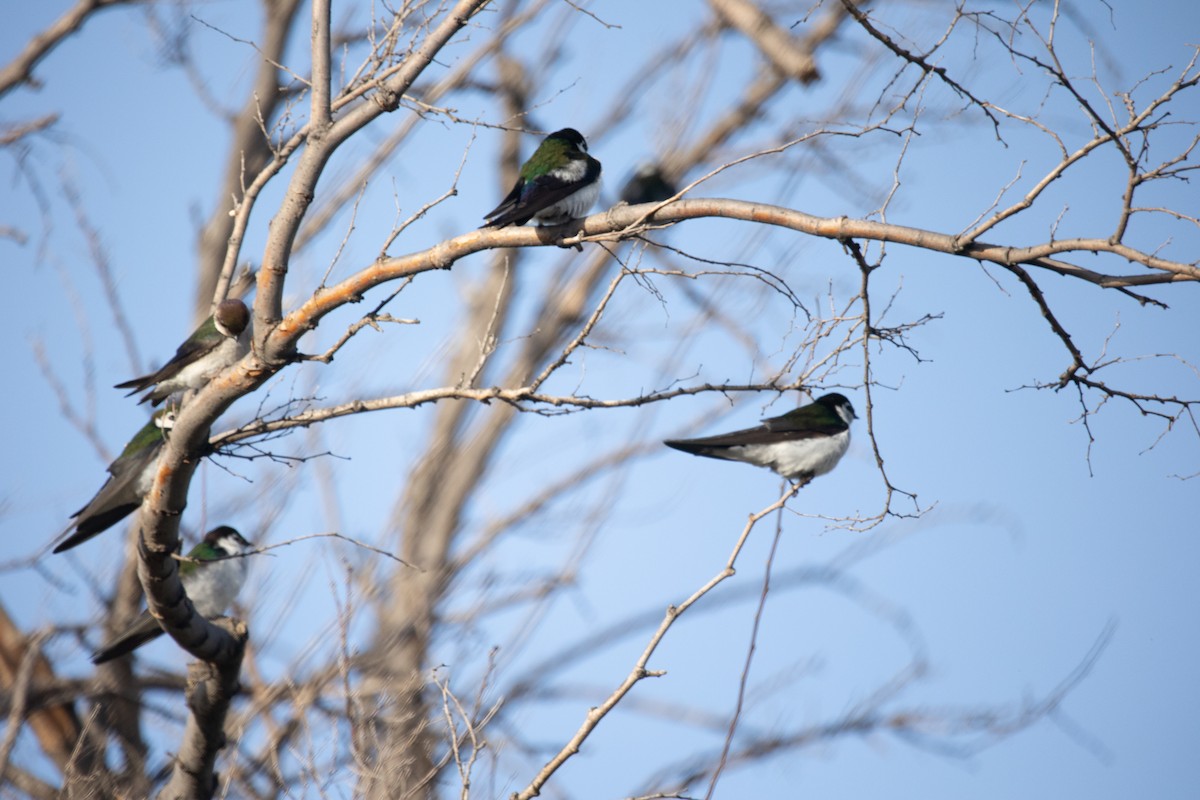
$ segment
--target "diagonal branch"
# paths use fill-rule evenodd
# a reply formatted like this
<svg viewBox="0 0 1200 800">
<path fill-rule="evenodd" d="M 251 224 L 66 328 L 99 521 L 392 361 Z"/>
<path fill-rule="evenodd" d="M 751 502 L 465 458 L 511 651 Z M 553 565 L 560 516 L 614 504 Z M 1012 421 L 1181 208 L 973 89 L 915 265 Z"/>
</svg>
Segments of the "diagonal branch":
<svg viewBox="0 0 1200 800">
<path fill-rule="evenodd" d="M 29 40 L 23 50 L 7 65 L 0 70 L 0 99 L 18 85 L 27 84 L 37 87 L 41 85 L 33 75 L 34 68 L 54 49 L 67 38 L 78 31 L 94 13 L 105 8 L 132 2 L 132 0 L 80 0 L 49 27 Z"/>
<path fill-rule="evenodd" d="M 581 726 L 563 748 L 547 762 L 526 788 L 511 795 L 511 800 L 528 800 L 539 795 L 541 790 L 558 769 L 577 753 L 582 745 L 600 723 L 638 683 L 647 678 L 663 676 L 666 672 L 648 670 L 649 661 L 675 622 L 690 608 L 717 586 L 735 574 L 734 565 L 751 532 L 760 520 L 783 507 L 803 486 L 794 483 L 777 501 L 750 516 L 727 561 L 725 567 L 680 604 L 669 606 L 660 624 L 630 672 L 618 687 L 599 705 L 589 710 Z"/>
<path fill-rule="evenodd" d="M 812 53 L 789 35 L 787 31 L 778 26 L 770 16 L 749 0 L 709 0 L 710 6 L 725 23 L 736 29 L 752 41 L 774 68 L 784 75 L 806 84 L 816 81 L 820 77 Z"/>
</svg>

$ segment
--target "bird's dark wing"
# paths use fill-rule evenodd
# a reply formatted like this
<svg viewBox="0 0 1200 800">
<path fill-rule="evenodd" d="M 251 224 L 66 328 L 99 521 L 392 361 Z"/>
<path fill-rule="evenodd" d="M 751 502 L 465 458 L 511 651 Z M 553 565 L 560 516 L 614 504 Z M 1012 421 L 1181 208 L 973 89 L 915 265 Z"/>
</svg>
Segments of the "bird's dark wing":
<svg viewBox="0 0 1200 800">
<path fill-rule="evenodd" d="M 491 220 L 480 227 L 501 227 L 512 223 L 514 219 L 508 219 L 519 202 L 525 185 L 525 180 L 519 178 L 510 192 L 495 209 L 484 215 L 484 220 Z M 517 224 L 524 224 L 528 218 Z M 501 218 L 507 219 L 502 223 Z"/>
<path fill-rule="evenodd" d="M 200 358 L 211 350 L 211 346 L 204 343 L 189 340 L 178 348 L 174 357 L 153 373 L 116 384 L 113 388 L 124 389 L 130 389 L 126 396 L 134 394 L 158 383 L 175 376 L 183 369 Z"/>
<path fill-rule="evenodd" d="M 496 209 L 484 218 L 492 218 L 484 227 L 503 227 L 511 224 L 522 225 L 526 223 L 537 213 L 554 205 L 583 187 L 595 181 L 600 171 L 599 162 L 590 158 L 583 179 L 574 181 L 567 181 L 549 174 L 540 176 L 528 182 L 522 180 Z"/>
<path fill-rule="evenodd" d="M 119 636 L 94 653 L 91 658 L 92 662 L 98 665 L 112 660 L 127 654 L 137 648 L 161 635 L 163 631 L 156 620 L 145 610 L 135 623 Z"/>
<path fill-rule="evenodd" d="M 169 362 L 156 372 L 114 385 L 114 388 L 121 389 L 130 389 L 126 396 L 132 395 L 158 382 L 165 379 L 179 370 L 175 369 L 170 375 L 166 371 L 173 362 Z"/>
<path fill-rule="evenodd" d="M 90 510 L 90 504 L 79 512 L 88 511 L 77 523 L 70 524 L 60 537 L 70 534 L 53 548 L 53 553 L 60 553 L 73 548 L 108 529 L 125 517 L 137 510 L 140 505 L 140 499 L 135 501 L 125 496 L 120 503 L 114 503 L 97 510 Z"/>
<path fill-rule="evenodd" d="M 141 503 L 141 498 L 137 495 L 135 484 L 142 473 L 159 454 L 160 447 L 150 446 L 134 455 L 118 459 L 109 468 L 111 475 L 93 498 L 82 508 L 71 516 L 75 519 L 59 537 L 59 541 L 53 549 L 53 553 L 59 553 L 77 546 L 104 531 L 137 509 Z"/>
<path fill-rule="evenodd" d="M 844 432 L 849 427 L 845 421 L 833 414 L 821 414 L 817 415 L 792 412 L 781 416 L 767 419 L 763 421 L 762 429 L 784 440 L 793 440 L 829 436 Z M 811 406 L 799 410 L 807 411 Z"/>
<path fill-rule="evenodd" d="M 132 389 L 126 396 L 134 394 L 155 384 L 175 376 L 182 370 L 212 350 L 214 338 L 219 335 L 214 318 L 210 317 L 178 347 L 173 357 L 155 372 L 114 385 L 116 389 Z M 139 402 L 145 402 L 152 397 L 148 396 Z M 155 406 L 163 398 L 156 398 Z"/>
<path fill-rule="evenodd" d="M 777 441 L 778 437 L 769 436 L 765 427 L 746 429 L 708 437 L 680 440 L 668 440 L 663 443 L 678 450 L 695 454 L 709 454 L 714 449 L 719 450 L 739 445 L 754 444 L 764 444 Z"/>
<path fill-rule="evenodd" d="M 712 451 L 745 445 L 761 445 L 824 437 L 843 432 L 848 428 L 840 419 L 833 422 L 822 420 L 798 420 L 787 415 L 766 420 L 761 426 L 708 437 L 682 440 L 671 440 L 663 443 L 672 448 L 695 454 L 713 455 Z"/>
</svg>

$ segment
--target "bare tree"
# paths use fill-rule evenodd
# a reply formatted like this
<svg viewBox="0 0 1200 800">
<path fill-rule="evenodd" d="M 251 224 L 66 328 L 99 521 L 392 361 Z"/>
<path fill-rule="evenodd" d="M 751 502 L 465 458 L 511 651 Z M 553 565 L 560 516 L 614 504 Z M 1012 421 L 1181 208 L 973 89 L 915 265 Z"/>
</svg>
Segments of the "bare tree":
<svg viewBox="0 0 1200 800">
<path fill-rule="evenodd" d="M 608 21 L 603 6 L 535 0 L 446 0 L 383 6 L 264 0 L 257 29 L 223 30 L 204 7 L 136 6 L 120 11 L 146 25 L 229 131 L 212 206 L 197 217 L 188 292 L 201 319 L 223 298 L 254 295 L 252 353 L 182 403 L 118 569 L 91 593 L 106 603 L 105 631 L 120 629 L 145 603 L 195 663 L 186 674 L 141 671 L 128 659 L 70 678 L 45 648 L 96 640 L 73 622 L 25 635 L 4 615 L 0 639 L 6 733 L 0 748 L 0 786 L 18 795 L 211 797 L 352 794 L 366 797 L 539 796 L 617 711 L 688 721 L 720 741 L 627 778 L 629 797 L 711 797 L 725 773 L 838 738 L 878 732 L 933 751 L 968 750 L 1015 734 L 1053 713 L 1101 654 L 1109 629 L 1050 692 L 989 708 L 929 710 L 906 696 L 931 663 L 916 620 L 853 574 L 853 567 L 886 551 L 881 544 L 853 547 L 823 565 L 775 571 L 772 543 L 763 579 L 732 583 L 750 538 L 777 542 L 800 512 L 856 533 L 924 515 L 931 506 L 891 474 L 877 418 L 881 362 L 900 356 L 929 371 L 912 339 L 942 312 L 900 312 L 895 264 L 914 255 L 990 275 L 1040 316 L 1061 365 L 1035 387 L 1073 392 L 1085 427 L 1107 405 L 1162 421 L 1164 436 L 1195 427 L 1195 374 L 1183 393 L 1141 380 L 1118 341 L 1082 341 L 1054 298 L 1059 277 L 1090 297 L 1115 294 L 1147 326 L 1199 272 L 1197 215 L 1168 190 L 1190 178 L 1200 130 L 1186 112 L 1200 80 L 1196 55 L 1129 79 L 1106 68 L 1107 45 L 1065 6 L 876 6 L 833 0 L 813 5 L 722 0 L 691 3 L 666 32 L 627 30 Z M 707 429 L 732 397 L 780 396 L 834 386 L 854 388 L 878 482 L 852 513 L 823 512 L 795 485 L 726 530 L 732 546 L 705 578 L 671 601 L 639 584 L 611 590 L 637 599 L 629 616 L 569 638 L 529 644 L 586 575 L 599 533 L 635 513 L 637 472 L 657 450 L 663 410 L 699 396 L 715 401 L 669 433 Z M 834 594 L 890 631 L 906 653 L 862 698 L 827 718 L 764 731 L 743 726 L 759 620 L 779 594 L 816 589 Z M 655 203 L 612 205 L 562 227 L 473 228 L 493 197 L 458 197 L 471 166 L 492 162 L 499 179 L 483 189 L 500 198 L 539 134 L 561 127 L 569 103 L 598 157 L 632 130 L 678 192 Z M 196 615 L 178 579 L 177 543 L 199 506 L 208 520 L 253 513 L 262 521 L 252 538 L 277 558 L 258 568 L 291 577 L 296 599 L 321 582 L 327 618 L 296 645 L 249 600 L 235 621 Z M 641 684 L 663 674 L 654 657 L 681 619 L 746 603 L 756 607 L 732 720 L 662 701 Z M 133 369 L 151 348 L 136 342 L 102 236 L 68 177 L 47 176 L 28 156 L 59 123 L 56 115 L 12 123 L 3 138 L 43 210 L 44 230 L 12 237 L 54 239 L 56 196 L 69 197 Z M 976 165 L 960 219 L 924 217 L 909 165 L 926 140 L 969 150 Z M 255 56 L 242 96 L 230 101 L 207 86 L 199 28 Z M 81 3 L 4 68 L 0 94 L 11 92 L 106 3 Z M 77 388 L 47 356 L 41 362 L 66 419 L 108 460 L 92 383 Z M 573 101 L 569 76 L 620 59 L 634 64 L 629 82 L 606 81 L 604 95 Z M 372 426 L 375 464 L 350 479 L 335 432 Z M 204 462 L 255 480 L 216 500 L 192 479 Z M 590 670 L 584 687 L 560 679 L 620 642 L 638 653 L 618 670 Z M 564 734 L 529 728 L 523 721 L 565 698 L 579 720 Z M 863 212 L 822 216 L 806 203 L 800 178 Z M 325 518 L 302 531 L 278 523 L 285 496 Z M 28 729 L 58 776 L 15 757 L 18 736 Z M 1110 213 L 1079 218 L 1069 208 L 1099 194 Z M 392 195 L 390 230 L 380 229 L 378 198 Z M 330 530 L 320 563 L 303 544 Z M 40 557 L 9 562 L 8 571 L 45 569 Z M 579 67 L 578 50 L 611 47 Z M 170 743 L 146 727 L 168 721 Z M 886 177 L 864 167 L 867 161 L 892 165 Z M 606 162 L 609 196 L 621 179 Z M 1174 349 L 1153 359 L 1188 364 Z"/>
</svg>

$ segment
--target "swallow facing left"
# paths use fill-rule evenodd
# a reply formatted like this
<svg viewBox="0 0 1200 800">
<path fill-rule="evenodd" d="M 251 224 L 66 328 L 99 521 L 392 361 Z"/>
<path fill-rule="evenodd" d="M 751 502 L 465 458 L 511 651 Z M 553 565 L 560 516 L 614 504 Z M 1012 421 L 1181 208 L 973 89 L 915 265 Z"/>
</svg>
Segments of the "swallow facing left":
<svg viewBox="0 0 1200 800">
<path fill-rule="evenodd" d="M 523 225 L 532 220 L 544 226 L 559 225 L 586 215 L 598 198 L 600 187 L 601 163 L 588 154 L 585 139 L 576 129 L 566 128 L 553 133 L 546 137 L 520 170 L 518 179 L 512 190 L 498 206 L 484 217 L 487 221 L 483 227 L 504 227 L 510 225 Z"/>
<path fill-rule="evenodd" d="M 121 454 L 107 467 L 110 476 L 94 497 L 82 508 L 72 515 L 73 521 L 59 537 L 60 540 L 53 550 L 56 554 L 72 548 L 101 533 L 137 509 L 153 481 L 157 459 L 165 440 L 165 432 L 173 426 L 175 419 L 175 409 L 165 408 L 154 413 L 150 420 L 127 444 Z"/>
<path fill-rule="evenodd" d="M 252 545 L 232 527 L 220 526 L 210 531 L 188 554 L 189 561 L 180 562 L 179 569 L 181 582 L 197 613 L 206 618 L 218 617 L 232 604 L 244 583 L 249 568 L 248 559 L 239 556 L 252 550 Z M 91 659 L 94 664 L 101 664 L 124 655 L 162 635 L 164 631 L 147 609 L 123 632 L 93 654 Z"/>
<path fill-rule="evenodd" d="M 149 402 L 156 406 L 173 393 L 186 389 L 198 389 L 226 368 L 240 360 L 249 351 L 249 312 L 242 300 L 228 299 L 218 305 L 214 314 L 209 317 L 178 347 L 174 356 L 154 373 L 118 384 L 113 388 L 130 389 L 129 396 L 154 386 L 138 403 Z"/>
<path fill-rule="evenodd" d="M 815 402 L 774 418 L 766 419 L 761 426 L 706 438 L 664 441 L 667 446 L 696 455 L 744 462 L 769 468 L 785 478 L 803 486 L 815 477 L 830 472 L 849 448 L 850 436 L 849 422 L 857 417 L 849 400 L 841 394 L 831 393 L 818 398 Z"/>
</svg>

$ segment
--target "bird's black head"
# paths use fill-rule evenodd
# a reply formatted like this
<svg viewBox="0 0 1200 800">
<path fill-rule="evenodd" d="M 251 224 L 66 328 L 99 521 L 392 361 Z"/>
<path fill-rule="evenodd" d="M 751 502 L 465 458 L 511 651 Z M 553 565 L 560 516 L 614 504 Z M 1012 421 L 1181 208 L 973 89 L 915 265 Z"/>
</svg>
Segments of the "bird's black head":
<svg viewBox="0 0 1200 800">
<path fill-rule="evenodd" d="M 845 396 L 839 393 L 829 393 L 816 399 L 814 402 L 825 406 L 836 413 L 848 422 L 851 419 L 858 418 L 851 403 Z"/>
<path fill-rule="evenodd" d="M 563 141 L 580 150 L 587 153 L 587 143 L 583 136 L 576 130 L 572 128 L 564 128 L 553 133 L 546 137 L 548 139 L 554 139 Z"/>
<path fill-rule="evenodd" d="M 172 429 L 176 421 L 178 413 L 174 406 L 168 405 L 168 406 L 155 412 L 151 418 L 157 428 L 168 430 Z"/>
<path fill-rule="evenodd" d="M 225 539 L 232 539 L 242 548 L 250 548 L 252 545 L 235 529 L 229 526 L 222 525 L 215 528 L 206 533 L 204 540 L 207 544 L 216 547 Z"/>
</svg>

